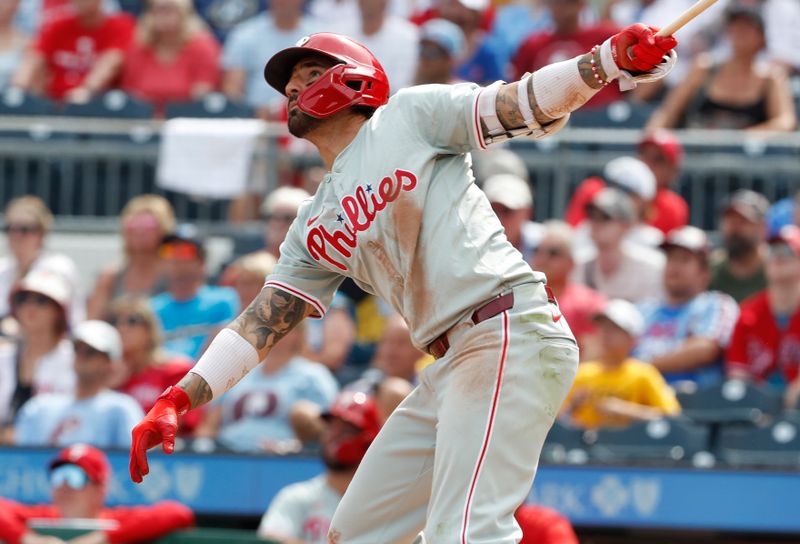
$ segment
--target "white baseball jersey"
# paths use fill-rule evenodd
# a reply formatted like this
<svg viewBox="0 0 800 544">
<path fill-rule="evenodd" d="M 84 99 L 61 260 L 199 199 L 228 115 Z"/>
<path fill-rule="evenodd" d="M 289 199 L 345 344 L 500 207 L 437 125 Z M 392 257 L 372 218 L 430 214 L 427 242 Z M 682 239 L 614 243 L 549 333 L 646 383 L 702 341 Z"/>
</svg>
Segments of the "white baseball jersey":
<svg viewBox="0 0 800 544">
<path fill-rule="evenodd" d="M 327 544 L 327 535 L 331 520 L 342 496 L 327 484 L 326 476 L 323 474 L 312 479 L 287 486 L 276 495 L 262 519 L 258 529 L 258 535 L 263 538 L 298 539 L 310 544 Z"/>
<path fill-rule="evenodd" d="M 265 283 L 289 292 L 312 305 L 319 317 L 324 313 L 344 275 L 352 277 L 361 288 L 386 300 L 408 321 L 415 345 L 422 348 L 474 310 L 476 305 L 515 285 L 545 281 L 542 273 L 534 273 L 504 236 L 502 227 L 482 191 L 472 182 L 470 150 L 484 148 L 477 111 L 477 100 L 481 87 L 466 83 L 452 86 L 428 85 L 401 90 L 363 126 L 350 144 L 339 155 L 312 199 L 304 203 L 281 248 L 281 259 Z"/>
</svg>

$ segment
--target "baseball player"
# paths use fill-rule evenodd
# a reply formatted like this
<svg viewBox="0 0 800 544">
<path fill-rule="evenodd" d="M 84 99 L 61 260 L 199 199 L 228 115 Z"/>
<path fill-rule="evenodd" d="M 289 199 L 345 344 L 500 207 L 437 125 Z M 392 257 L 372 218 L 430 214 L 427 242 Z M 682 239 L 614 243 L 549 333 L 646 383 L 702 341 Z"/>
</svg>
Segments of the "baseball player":
<svg viewBox="0 0 800 544">
<path fill-rule="evenodd" d="M 573 380 L 578 360 L 577 345 L 553 298 L 548 295 L 544 275 L 533 271 L 507 240 L 485 196 L 472 182 L 470 151 L 517 136 L 544 137 L 563 127 L 569 115 L 609 82 L 619 79 L 624 88 L 664 76 L 676 62 L 674 37 L 656 37 L 653 28 L 635 24 L 577 58 L 549 65 L 512 83 L 497 82 L 485 88 L 472 84 L 418 86 L 399 91 L 389 101 L 389 84 L 381 65 L 367 49 L 344 35 L 317 33 L 274 55 L 265 66 L 266 82 L 287 95 L 289 132 L 316 145 L 328 171 L 314 198 L 302 205 L 281 249 L 280 259 L 256 300 L 215 338 L 191 372 L 166 392 L 133 432 L 130 472 L 137 483 L 148 471 L 146 450 L 159 444 L 171 453 L 177 416 L 222 394 L 261 361 L 273 345 L 304 318 L 322 316 L 344 276 L 387 301 L 407 320 L 414 344 L 438 358 L 420 374 L 419 385 L 390 417 L 368 451 L 333 518 L 328 542 L 344 544 L 518 542 L 522 535 L 512 515 L 530 491 L 542 443 Z"/>
</svg>

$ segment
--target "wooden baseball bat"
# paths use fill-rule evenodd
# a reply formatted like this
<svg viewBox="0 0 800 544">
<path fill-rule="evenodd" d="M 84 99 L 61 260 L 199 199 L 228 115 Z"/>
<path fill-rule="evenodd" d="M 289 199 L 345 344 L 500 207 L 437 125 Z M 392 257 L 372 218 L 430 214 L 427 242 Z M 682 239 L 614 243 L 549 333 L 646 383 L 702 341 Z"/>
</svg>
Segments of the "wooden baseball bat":
<svg viewBox="0 0 800 544">
<path fill-rule="evenodd" d="M 718 1 L 716 0 L 698 0 L 695 4 L 688 9 L 673 21 L 661 29 L 657 34 L 659 36 L 669 36 L 673 34 L 689 22 Z"/>
</svg>

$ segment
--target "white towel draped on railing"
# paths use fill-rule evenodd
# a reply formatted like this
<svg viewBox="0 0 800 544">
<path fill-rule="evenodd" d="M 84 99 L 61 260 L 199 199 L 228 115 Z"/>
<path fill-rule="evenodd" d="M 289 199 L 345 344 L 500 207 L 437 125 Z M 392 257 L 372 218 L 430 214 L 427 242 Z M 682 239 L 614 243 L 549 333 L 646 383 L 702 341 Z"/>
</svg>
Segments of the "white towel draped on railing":
<svg viewBox="0 0 800 544">
<path fill-rule="evenodd" d="M 249 183 L 252 160 L 259 136 L 265 133 L 267 123 L 253 119 L 201 119 L 177 118 L 166 121 L 163 126 L 157 173 L 157 183 L 162 188 L 199 197 L 216 198 L 234 198 L 245 192 Z"/>
</svg>

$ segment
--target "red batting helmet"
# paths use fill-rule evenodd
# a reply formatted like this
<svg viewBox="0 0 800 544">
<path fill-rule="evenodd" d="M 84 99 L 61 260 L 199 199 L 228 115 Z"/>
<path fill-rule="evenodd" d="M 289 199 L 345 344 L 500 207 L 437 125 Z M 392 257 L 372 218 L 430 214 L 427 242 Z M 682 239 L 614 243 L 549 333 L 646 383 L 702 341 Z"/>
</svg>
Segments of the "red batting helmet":
<svg viewBox="0 0 800 544">
<path fill-rule="evenodd" d="M 375 401 L 365 393 L 357 391 L 344 391 L 337 398 L 327 412 L 323 413 L 324 419 L 338 418 L 357 427 L 361 431 L 358 435 L 352 438 L 339 442 L 333 454 L 337 461 L 345 465 L 354 465 L 359 463 L 379 431 L 381 426 L 380 416 Z"/>
<path fill-rule="evenodd" d="M 364 106 L 376 108 L 386 103 L 389 96 L 389 82 L 383 67 L 366 47 L 348 37 L 333 33 L 318 33 L 301 39 L 294 47 L 286 48 L 272 56 L 265 66 L 264 77 L 271 86 L 283 94 L 288 83 L 295 65 L 304 58 L 316 53 L 323 55 L 338 63 L 318 78 L 315 82 L 300 93 L 297 104 L 300 110 L 316 118 L 327 117 L 352 106 Z"/>
</svg>

